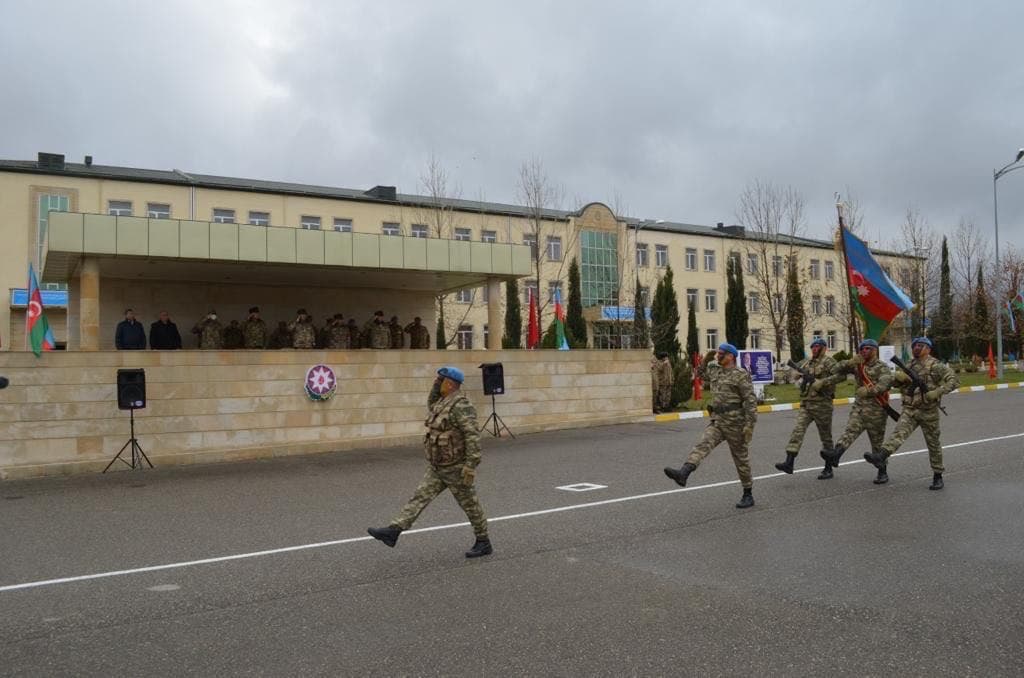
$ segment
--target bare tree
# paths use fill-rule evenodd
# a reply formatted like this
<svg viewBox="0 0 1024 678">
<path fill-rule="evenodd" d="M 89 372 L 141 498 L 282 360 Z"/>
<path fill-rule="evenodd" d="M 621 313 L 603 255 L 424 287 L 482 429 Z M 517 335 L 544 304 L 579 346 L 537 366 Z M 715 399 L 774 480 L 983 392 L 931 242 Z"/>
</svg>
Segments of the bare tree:
<svg viewBox="0 0 1024 678">
<path fill-rule="evenodd" d="M 897 279 L 900 286 L 907 291 L 916 305 L 910 313 L 911 336 L 916 337 L 925 334 L 924 327 L 929 305 L 937 309 L 939 278 L 939 261 L 933 259 L 938 247 L 938 241 L 935 234 L 924 217 L 916 207 L 908 207 L 900 231 L 900 236 L 891 247 L 911 259 L 911 265 L 902 269 Z"/>
<path fill-rule="evenodd" d="M 951 265 L 953 280 L 954 296 L 958 292 L 965 297 L 973 298 L 976 281 L 977 269 L 979 265 L 987 269 L 990 262 L 989 241 L 981 232 L 972 220 L 961 218 L 952 238 L 951 259 Z"/>
</svg>

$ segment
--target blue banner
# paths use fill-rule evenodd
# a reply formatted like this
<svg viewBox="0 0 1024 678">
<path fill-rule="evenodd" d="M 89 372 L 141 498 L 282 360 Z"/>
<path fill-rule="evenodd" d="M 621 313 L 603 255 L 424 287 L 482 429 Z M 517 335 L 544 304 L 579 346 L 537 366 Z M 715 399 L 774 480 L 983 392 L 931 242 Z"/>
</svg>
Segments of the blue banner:
<svg viewBox="0 0 1024 678">
<path fill-rule="evenodd" d="M 44 307 L 68 307 L 68 291 L 64 290 L 40 290 L 42 301 Z M 28 303 L 28 290 L 23 288 L 11 289 L 11 307 L 26 307 Z"/>
<path fill-rule="evenodd" d="M 609 306 L 601 306 L 601 320 L 608 320 L 631 321 L 635 318 L 635 311 L 634 307 Z M 645 317 L 649 320 L 651 319 L 651 308 L 644 308 Z"/>
</svg>

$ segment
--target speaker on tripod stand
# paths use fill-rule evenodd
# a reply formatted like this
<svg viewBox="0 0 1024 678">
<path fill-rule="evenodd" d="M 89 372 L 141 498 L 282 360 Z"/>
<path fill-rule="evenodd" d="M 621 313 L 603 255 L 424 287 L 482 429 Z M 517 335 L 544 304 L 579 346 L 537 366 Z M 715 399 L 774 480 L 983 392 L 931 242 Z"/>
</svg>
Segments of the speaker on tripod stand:
<svg viewBox="0 0 1024 678">
<path fill-rule="evenodd" d="M 485 395 L 490 395 L 492 399 L 492 412 L 484 423 L 483 428 L 488 430 L 495 437 L 500 437 L 502 430 L 506 431 L 510 437 L 515 438 L 515 436 L 496 412 L 495 395 L 505 393 L 502 363 L 484 363 L 479 366 L 482 371 L 483 390 Z"/>
<path fill-rule="evenodd" d="M 118 369 L 117 374 L 117 400 L 119 410 L 130 410 L 130 438 L 116 455 L 103 470 L 104 474 L 118 460 L 127 465 L 133 470 L 143 468 L 143 462 L 153 469 L 153 466 L 136 438 L 134 428 L 134 410 L 146 408 L 146 386 L 144 369 Z M 122 456 L 130 448 L 129 457 L 130 461 L 126 461 Z"/>
</svg>

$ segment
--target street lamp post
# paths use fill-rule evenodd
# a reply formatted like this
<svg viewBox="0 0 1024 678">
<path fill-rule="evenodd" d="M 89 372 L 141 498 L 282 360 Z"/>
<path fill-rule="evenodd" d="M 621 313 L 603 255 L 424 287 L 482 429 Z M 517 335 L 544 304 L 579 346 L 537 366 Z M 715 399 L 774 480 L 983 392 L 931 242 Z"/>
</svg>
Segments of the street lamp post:
<svg viewBox="0 0 1024 678">
<path fill-rule="evenodd" d="M 993 170 L 994 223 L 995 229 L 996 284 L 997 294 L 999 290 L 999 281 L 1002 274 L 999 245 L 998 216 L 998 206 L 997 183 L 999 178 L 1010 172 L 1024 168 L 1024 164 L 1020 164 L 1024 156 L 1024 148 L 1018 150 L 1015 160 L 998 170 Z M 996 352 L 997 376 L 1001 380 L 1003 376 L 1003 363 L 1002 359 L 1003 351 L 1001 326 L 1002 322 L 1001 315 L 998 311 L 995 313 L 996 323 L 997 353 Z M 997 304 L 1001 303 L 1001 297 L 997 297 Z"/>
</svg>

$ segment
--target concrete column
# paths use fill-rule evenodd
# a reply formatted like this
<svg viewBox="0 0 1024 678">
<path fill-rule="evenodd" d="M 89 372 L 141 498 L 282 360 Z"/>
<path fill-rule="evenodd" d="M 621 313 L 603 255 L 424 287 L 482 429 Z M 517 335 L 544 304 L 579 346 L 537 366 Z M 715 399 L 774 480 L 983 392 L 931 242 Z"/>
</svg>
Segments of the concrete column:
<svg viewBox="0 0 1024 678">
<path fill-rule="evenodd" d="M 501 311 L 501 281 L 496 278 L 488 278 L 487 282 L 488 294 L 488 320 L 489 332 L 487 350 L 500 350 L 504 327 Z"/>
<path fill-rule="evenodd" d="M 79 279 L 80 283 L 79 296 L 79 350 L 86 351 L 99 351 L 100 339 L 100 279 L 98 261 L 93 257 L 86 257 L 82 261 Z"/>
</svg>

